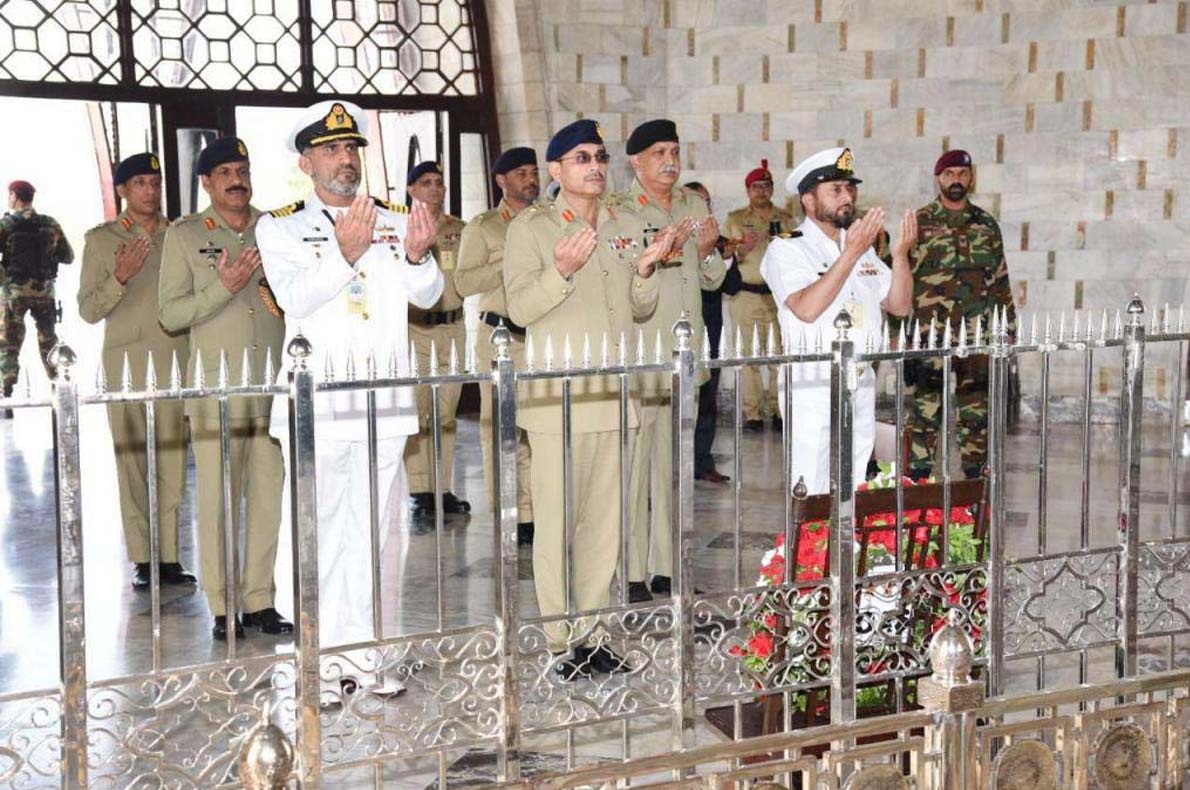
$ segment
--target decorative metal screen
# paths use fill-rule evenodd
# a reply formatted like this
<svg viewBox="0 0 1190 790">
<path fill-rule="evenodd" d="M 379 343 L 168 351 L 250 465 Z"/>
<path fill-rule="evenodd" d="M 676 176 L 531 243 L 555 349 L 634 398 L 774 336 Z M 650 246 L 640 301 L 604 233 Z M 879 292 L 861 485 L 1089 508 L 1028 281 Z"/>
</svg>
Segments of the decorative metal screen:
<svg viewBox="0 0 1190 790">
<path fill-rule="evenodd" d="M 132 0 L 132 36 L 136 85 L 182 88 L 297 91 L 300 87 L 301 48 L 298 36 L 298 3 L 292 0 Z"/>
<path fill-rule="evenodd" d="M 478 91 L 476 45 L 468 7 L 462 0 L 423 2 L 416 0 L 313 0 L 312 5 L 314 90 L 344 93 L 475 95 Z"/>
<path fill-rule="evenodd" d="M 55 2 L 51 0 L 12 0 L 0 5 L 0 78 L 32 81 L 116 83 L 120 80 L 117 0 L 74 0 Z"/>
<path fill-rule="evenodd" d="M 311 0 L 308 20 L 296 0 L 9 0 L 0 3 L 0 80 L 114 85 L 160 88 L 322 94 L 425 95 L 463 97 L 480 95 L 478 38 L 468 0 Z"/>
</svg>

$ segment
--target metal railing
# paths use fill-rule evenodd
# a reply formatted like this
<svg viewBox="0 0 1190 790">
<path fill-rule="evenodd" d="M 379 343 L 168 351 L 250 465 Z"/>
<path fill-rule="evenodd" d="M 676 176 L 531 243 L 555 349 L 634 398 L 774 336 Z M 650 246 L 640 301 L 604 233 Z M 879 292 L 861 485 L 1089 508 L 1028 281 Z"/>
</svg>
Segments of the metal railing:
<svg viewBox="0 0 1190 790">
<path fill-rule="evenodd" d="M 563 770 L 578 767 L 584 731 L 619 744 L 620 760 L 631 760 L 643 727 L 667 756 L 641 762 L 650 770 L 663 764 L 676 780 L 704 761 L 742 757 L 732 746 L 696 751 L 700 717 L 714 707 L 731 708 L 734 738 L 743 739 L 746 708 L 758 698 L 780 696 L 786 730 L 811 691 L 829 693 L 829 727 L 759 740 L 747 748 L 793 750 L 895 728 L 903 748 L 929 717 L 906 711 L 880 723 L 858 722 L 857 690 L 891 682 L 898 711 L 916 679 L 928 673 L 929 617 L 955 609 L 960 628 L 977 635 L 975 660 L 993 697 L 1003 697 L 1008 674 L 1033 661 L 1038 689 L 1047 685 L 1046 656 L 1074 655 L 1085 683 L 1097 649 L 1112 649 L 1116 677 L 1136 677 L 1146 638 L 1166 640 L 1170 668 L 1178 637 L 1190 633 L 1190 616 L 1174 590 L 1190 576 L 1190 543 L 1176 529 L 1181 435 L 1181 366 L 1190 332 L 1168 309 L 1145 330 L 1143 305 L 1135 298 L 1122 315 L 1053 326 L 1048 318 L 1011 338 L 1004 314 L 938 333 L 930 327 L 859 350 L 842 315 L 830 344 L 785 337 L 785 354 L 738 338 L 713 360 L 704 337 L 698 352 L 688 322 L 679 321 L 668 361 L 658 341 L 652 362 L 640 337 L 631 361 L 626 343 L 582 338 L 580 360 L 572 359 L 569 337 L 516 370 L 506 329 L 495 330 L 492 370 L 478 372 L 472 364 L 401 376 L 394 361 L 383 376 L 370 358 L 362 375 L 315 377 L 311 345 L 299 336 L 288 347 L 289 381 L 275 385 L 271 363 L 257 385 L 246 367 L 241 383 L 195 381 L 185 388 L 175 365 L 168 386 L 159 389 L 151 361 L 144 389 L 136 392 L 126 374 L 118 391 L 79 392 L 74 354 L 62 345 L 50 355 L 58 374 L 51 399 L 0 399 L 1 407 L 53 409 L 58 532 L 60 687 L 0 696 L 0 781 L 22 786 L 114 787 L 174 774 L 203 787 L 232 784 L 239 745 L 264 701 L 273 701 L 273 719 L 294 738 L 298 784 L 340 786 L 343 776 L 362 768 L 379 787 L 386 764 L 430 758 L 440 788 L 448 783 L 449 756 L 471 749 L 491 751 L 493 780 L 513 784 L 525 777 L 524 756 L 532 750 L 561 754 Z M 293 652 L 241 657 L 230 627 L 225 659 L 182 667 L 164 666 L 162 644 L 156 511 L 151 507 L 152 672 L 90 681 L 86 656 L 79 409 L 113 403 L 144 403 L 151 427 L 154 405 L 164 400 L 218 399 L 223 452 L 227 601 L 237 600 L 227 452 L 229 397 L 281 397 L 289 401 L 295 627 Z M 450 382 L 491 387 L 495 448 L 491 616 L 460 624 L 446 603 L 441 474 L 436 474 L 435 562 L 436 610 L 423 628 L 393 636 L 382 629 L 375 430 L 369 432 L 374 639 L 354 645 L 320 645 L 315 467 L 316 398 L 338 392 L 365 392 L 368 420 L 375 427 L 377 393 Z M 572 446 L 572 385 L 588 377 L 612 377 L 619 381 L 621 546 L 629 542 L 632 378 L 658 373 L 672 377 L 674 581 L 670 597 L 630 605 L 624 551 L 611 605 L 595 611 L 575 611 L 543 616 L 521 599 L 517 540 L 517 385 L 543 379 L 562 380 L 564 447 Z M 827 361 L 831 366 L 831 507 L 828 574 L 822 579 L 798 580 L 790 560 L 780 584 L 748 585 L 745 572 L 746 503 L 740 389 L 735 395 L 732 561 L 727 580 L 699 569 L 693 476 L 693 438 L 698 370 L 777 364 L 790 394 L 792 364 Z M 897 435 L 905 428 L 905 361 L 943 359 L 944 439 L 951 435 L 950 359 L 985 356 L 989 371 L 988 533 L 983 562 L 905 569 L 898 549 L 893 567 L 856 573 L 856 496 L 851 468 L 856 371 L 861 365 L 893 364 Z M 1059 354 L 1082 354 L 1085 370 L 1079 549 L 1047 554 L 1048 398 L 1042 400 L 1036 552 L 1014 557 L 1007 544 L 1007 374 L 1012 358 L 1040 354 L 1046 393 L 1050 360 Z M 1140 540 L 1144 358 L 1154 343 L 1169 344 L 1179 361 L 1169 416 L 1169 538 Z M 1095 355 L 1116 347 L 1123 350 L 1115 540 L 1093 547 L 1091 507 L 1091 369 Z M 572 648 L 597 630 L 628 660 L 629 672 L 572 684 L 558 679 L 547 633 L 560 625 Z M 407 695 L 387 702 L 362 694 L 329 710 L 320 682 L 365 668 L 395 675 L 411 687 Z M 738 657 L 759 618 L 772 614 L 788 625 L 784 653 L 760 673 L 746 668 Z M 781 496 L 786 547 L 795 536 L 790 434 L 798 429 L 794 396 L 784 400 Z M 572 471 L 566 462 L 559 473 L 565 493 L 565 534 L 573 535 Z M 939 441 L 942 511 L 949 514 L 950 450 Z M 903 483 L 897 474 L 896 546 L 904 546 Z M 1050 706 L 1043 693 L 1026 704 L 997 703 L 1006 712 Z M 435 397 L 433 447 L 436 471 L 441 471 L 441 436 Z M 962 723 L 968 744 L 979 726 L 972 716 Z M 155 469 L 155 443 L 149 434 L 148 469 Z M 881 667 L 871 656 L 896 655 Z M 202 735 L 196 750 L 186 735 Z"/>
</svg>

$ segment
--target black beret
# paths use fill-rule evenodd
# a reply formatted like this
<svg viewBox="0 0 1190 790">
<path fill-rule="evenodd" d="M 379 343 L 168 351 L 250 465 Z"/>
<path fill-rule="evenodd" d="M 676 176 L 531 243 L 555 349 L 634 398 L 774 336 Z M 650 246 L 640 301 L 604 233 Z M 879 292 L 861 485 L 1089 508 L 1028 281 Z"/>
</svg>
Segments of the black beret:
<svg viewBox="0 0 1190 790">
<path fill-rule="evenodd" d="M 113 176 L 113 183 L 117 186 L 138 175 L 153 174 L 161 175 L 161 167 L 159 158 L 155 154 L 147 152 L 127 157 L 116 165 Z"/>
<path fill-rule="evenodd" d="M 423 161 L 408 171 L 406 181 L 407 185 L 411 185 L 424 175 L 428 173 L 436 173 L 441 175 L 443 172 L 441 164 L 435 161 Z"/>
<path fill-rule="evenodd" d="M 537 165 L 537 157 L 534 149 L 527 147 L 514 147 L 503 152 L 493 163 L 491 170 L 494 175 L 504 174 L 518 167 L 526 165 Z"/>
<path fill-rule="evenodd" d="M 626 151 L 627 155 L 634 155 L 643 151 L 658 142 L 679 142 L 675 123 L 667 119 L 654 119 L 641 124 L 634 129 L 627 140 Z"/>
<path fill-rule="evenodd" d="M 596 121 L 589 119 L 580 119 L 564 127 L 553 135 L 547 147 L 546 160 L 551 162 L 560 160 L 565 154 L 579 145 L 587 143 L 603 144 L 603 139 L 599 125 Z"/>
<path fill-rule="evenodd" d="M 222 137 L 212 142 L 201 151 L 197 159 L 196 170 L 196 175 L 209 175 L 214 168 L 222 164 L 230 162 L 247 161 L 249 157 L 247 148 L 241 140 L 235 137 Z"/>
</svg>

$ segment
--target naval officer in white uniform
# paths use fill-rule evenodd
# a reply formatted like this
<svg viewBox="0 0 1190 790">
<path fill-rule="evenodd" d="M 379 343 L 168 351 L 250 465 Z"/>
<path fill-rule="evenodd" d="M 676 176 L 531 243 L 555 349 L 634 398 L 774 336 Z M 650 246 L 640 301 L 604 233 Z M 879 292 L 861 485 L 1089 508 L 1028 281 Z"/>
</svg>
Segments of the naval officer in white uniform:
<svg viewBox="0 0 1190 790">
<path fill-rule="evenodd" d="M 286 321 L 286 345 L 299 332 L 309 340 L 313 354 L 308 363 L 317 374 L 328 358 L 342 377 L 351 356 L 357 376 L 363 377 L 369 353 L 383 372 L 395 355 L 399 376 L 409 375 L 407 306 L 430 308 L 440 296 L 445 280 L 430 251 L 437 231 L 426 206 L 416 202 L 411 210 L 357 193 L 362 173 L 360 147 L 367 145 L 366 118 L 355 104 L 334 99 L 308 107 L 287 141 L 314 187 L 307 199 L 262 216 L 255 230 L 266 278 Z M 320 642 L 323 647 L 372 639 L 371 539 L 365 391 L 315 395 L 315 451 L 320 590 Z M 405 440 L 419 429 L 412 389 L 377 391 L 377 453 L 381 548 L 392 516 L 388 503 L 405 501 L 391 491 L 398 482 Z M 342 672 L 379 694 L 400 692 L 400 683 L 383 683 L 352 657 L 350 665 L 324 672 L 324 691 L 335 686 L 327 676 Z M 269 431 L 283 440 L 288 433 L 288 398 L 275 398 Z M 285 382 L 292 361 L 287 354 L 278 381 Z M 290 502 L 288 475 L 283 502 Z"/>
<path fill-rule="evenodd" d="M 902 219 L 891 270 L 872 249 L 886 214 L 882 208 L 870 209 L 862 219 L 855 221 L 858 178 L 854 174 L 852 153 L 846 148 L 833 148 L 813 154 L 797 166 L 785 181 L 786 191 L 798 193 L 805 219 L 795 232 L 771 241 L 761 265 L 761 272 L 777 303 L 780 326 L 789 348 L 797 348 L 803 331 L 810 349 L 820 332 L 825 347 L 835 338 L 834 320 L 842 309 L 849 313 L 852 328 L 849 335 L 859 353 L 867 349 L 869 341 L 879 347 L 884 310 L 893 315 L 907 315 L 912 307 L 912 277 L 907 255 L 917 236 L 915 213 L 908 211 Z M 829 492 L 830 418 L 830 362 L 792 364 L 791 481 L 803 477 L 811 495 Z M 853 484 L 861 483 L 875 443 L 875 374 L 870 363 L 861 363 L 854 403 Z"/>
</svg>

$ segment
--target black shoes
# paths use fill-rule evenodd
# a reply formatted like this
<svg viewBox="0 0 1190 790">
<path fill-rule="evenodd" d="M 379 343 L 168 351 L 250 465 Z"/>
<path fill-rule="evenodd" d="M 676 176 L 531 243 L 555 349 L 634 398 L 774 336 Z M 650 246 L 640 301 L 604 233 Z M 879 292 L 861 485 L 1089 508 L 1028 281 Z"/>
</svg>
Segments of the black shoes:
<svg viewBox="0 0 1190 790">
<path fill-rule="evenodd" d="M 637 581 L 635 582 L 630 582 L 628 586 L 628 599 L 629 603 L 639 603 L 653 600 L 648 588 L 643 581 Z"/>
<path fill-rule="evenodd" d="M 212 631 L 212 635 L 215 640 L 222 641 L 227 641 L 227 620 L 226 616 L 215 616 Z M 243 638 L 244 634 L 244 629 L 238 617 L 235 620 L 235 634 L 237 638 Z"/>
<path fill-rule="evenodd" d="M 412 505 L 412 515 L 418 517 L 433 516 L 437 510 L 433 492 L 420 492 L 411 495 Z M 447 514 L 462 514 L 469 513 L 471 509 L 470 503 L 459 498 L 452 492 L 444 492 L 442 499 L 443 512 Z"/>
<path fill-rule="evenodd" d="M 161 585 L 172 585 L 197 584 L 197 577 L 188 571 L 176 561 L 172 563 L 160 563 L 159 568 L 159 577 Z M 149 588 L 151 581 L 151 563 L 135 563 L 135 570 L 131 585 L 133 590 L 143 590 Z"/>
<path fill-rule="evenodd" d="M 255 612 L 244 613 L 242 617 L 243 626 L 259 629 L 263 633 L 271 635 L 288 634 L 293 632 L 293 624 L 282 617 L 275 608 L 271 607 Z"/>
<path fill-rule="evenodd" d="M 151 580 L 151 564 L 147 562 L 143 563 L 135 563 L 135 569 L 133 578 L 131 584 L 132 590 L 141 590 L 146 589 L 150 586 Z"/>
<path fill-rule="evenodd" d="M 745 420 L 743 426 L 743 430 L 749 432 L 760 432 L 764 430 L 764 421 L 761 419 L 752 419 L 750 420 Z"/>
<path fill-rule="evenodd" d="M 185 569 L 180 563 L 173 562 L 171 563 L 161 563 L 159 567 L 159 571 L 161 583 L 171 585 L 196 584 L 197 580 L 196 576 Z"/>
<path fill-rule="evenodd" d="M 668 576 L 658 575 L 654 575 L 651 580 L 650 587 L 652 593 L 664 596 L 670 596 L 672 592 L 671 578 Z"/>
<path fill-rule="evenodd" d="M 0 410 L 0 419 L 5 420 L 9 420 L 13 419 L 13 409 L 5 408 Z"/>
<path fill-rule="evenodd" d="M 725 475 L 713 468 L 695 474 L 695 479 L 717 484 L 725 484 L 730 482 L 730 476 Z"/>
<path fill-rule="evenodd" d="M 518 546 L 532 546 L 534 537 L 534 522 L 523 522 L 517 524 L 517 542 Z"/>
<path fill-rule="evenodd" d="M 772 431 L 776 433 L 781 433 L 783 426 L 783 421 L 781 417 L 775 414 L 772 416 L 771 427 Z"/>
<path fill-rule="evenodd" d="M 631 664 L 604 644 L 596 648 L 581 646 L 575 648 L 571 656 L 559 659 L 553 670 L 562 680 L 569 682 L 590 677 L 594 674 L 612 674 L 632 671 Z"/>
</svg>

